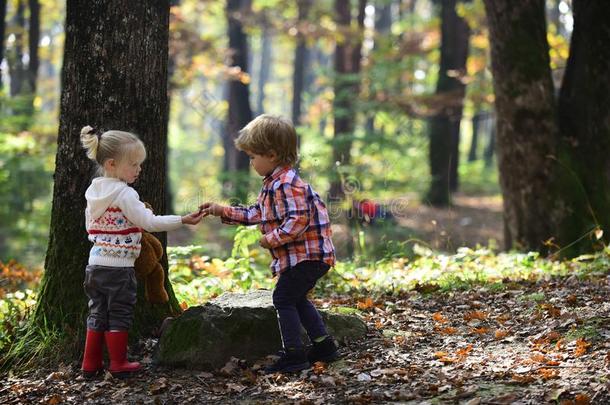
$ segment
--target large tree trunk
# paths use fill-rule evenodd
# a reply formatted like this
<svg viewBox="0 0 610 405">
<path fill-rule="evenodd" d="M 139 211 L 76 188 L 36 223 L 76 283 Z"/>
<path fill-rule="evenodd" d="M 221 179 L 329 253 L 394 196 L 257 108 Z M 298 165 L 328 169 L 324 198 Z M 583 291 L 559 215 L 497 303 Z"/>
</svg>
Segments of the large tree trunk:
<svg viewBox="0 0 610 405">
<path fill-rule="evenodd" d="M 79 129 L 87 124 L 104 129 L 123 129 L 138 134 L 146 146 L 148 156 L 136 186 L 142 200 L 150 203 L 157 214 L 165 213 L 164 190 L 168 107 L 167 102 L 167 74 L 169 11 L 168 1 L 138 2 L 95 0 L 67 0 L 66 33 L 62 79 L 61 109 L 50 234 L 43 278 L 35 318 L 39 322 L 78 337 L 74 332 L 83 330 L 87 307 L 82 285 L 90 247 L 85 231 L 84 216 L 85 202 L 84 193 L 91 181 L 92 167 L 79 142 Z M 133 335 L 150 333 L 164 317 L 179 312 L 180 308 L 174 296 L 171 285 L 166 277 L 165 286 L 170 296 L 169 304 L 152 306 L 145 301 L 142 294 L 142 285 L 138 286 L 138 300 Z M 160 238 L 165 246 L 165 234 L 159 234 Z M 167 261 L 165 257 L 164 264 L 167 273 Z"/>
<path fill-rule="evenodd" d="M 607 20 L 610 15 L 610 2 L 574 0 L 573 4 L 574 18 L 574 29 L 571 40 L 570 53 L 559 97 L 559 119 L 562 141 L 566 156 L 564 164 L 573 172 L 569 174 L 570 183 L 563 192 L 571 198 L 572 210 L 558 230 L 561 247 L 570 246 L 564 254 L 570 256 L 591 250 L 591 242 L 596 243 L 595 234 L 590 231 L 598 227 L 606 232 L 604 240 L 608 244 L 610 228 L 610 134 L 610 82 L 607 75 L 610 70 L 610 25 Z"/>
<path fill-rule="evenodd" d="M 441 56 L 436 93 L 441 104 L 440 111 L 431 118 L 429 125 L 429 157 L 431 177 L 431 182 L 427 198 L 428 202 L 435 206 L 446 206 L 450 204 L 450 191 L 457 191 L 457 171 L 459 155 L 459 136 L 465 90 L 465 86 L 460 79 L 465 73 L 466 62 L 468 55 L 468 46 L 470 30 L 465 20 L 456 14 L 456 0 L 441 1 Z"/>
<path fill-rule="evenodd" d="M 306 69 L 309 63 L 310 52 L 306 42 L 306 35 L 299 29 L 296 39 L 297 43 L 295 51 L 293 77 L 292 121 L 295 127 L 301 124 L 302 97 L 305 85 Z M 298 22 L 302 24 L 307 21 L 307 17 L 312 4 L 312 0 L 297 0 L 298 12 Z"/>
<path fill-rule="evenodd" d="M 546 37 L 545 12 L 544 0 L 526 0 L 518 2 L 507 0 L 484 0 L 489 25 L 497 118 L 497 154 L 504 205 L 505 239 L 506 248 L 519 248 L 546 251 L 544 242 L 555 235 L 554 223 L 564 215 L 560 191 L 556 185 L 557 177 L 555 161 L 549 157 L 557 156 L 556 143 L 558 132 L 553 86 L 549 64 L 549 49 Z"/>
<path fill-rule="evenodd" d="M 333 163 L 338 162 L 343 166 L 349 166 L 351 162 L 351 150 L 353 134 L 355 123 L 355 100 L 359 92 L 361 59 L 362 38 L 366 1 L 362 0 L 358 1 L 357 29 L 351 28 L 352 12 L 349 0 L 335 0 L 335 6 L 336 20 L 338 29 L 342 31 L 344 38 L 336 43 L 334 67 L 336 76 L 333 108 L 334 118 Z M 337 173 L 331 182 L 329 194 L 329 200 L 336 201 L 343 199 L 345 195 L 344 185 Z M 338 169 L 334 167 L 333 174 Z"/>
<path fill-rule="evenodd" d="M 223 142 L 225 152 L 224 159 L 224 175 L 223 190 L 225 195 L 236 199 L 241 204 L 246 202 L 248 188 L 247 181 L 249 166 L 249 158 L 245 153 L 236 149 L 233 140 L 238 136 L 238 132 L 253 118 L 249 98 L 249 85 L 240 79 L 241 75 L 236 72 L 230 79 L 228 85 L 228 112 L 226 130 Z M 248 73 L 248 52 L 247 37 L 243 27 L 242 19 L 249 10 L 250 6 L 250 0 L 228 0 L 226 10 L 228 21 L 228 28 L 230 60 L 229 65 L 244 73 Z"/>
<path fill-rule="evenodd" d="M 7 0 L 0 0 L 0 66 L 1 66 L 4 59 L 4 54 L 5 50 L 4 46 L 5 42 L 4 37 L 5 39 L 6 22 Z M 0 67 L 0 93 L 2 93 L 3 89 L 3 85 L 2 78 L 4 73 Z"/>
</svg>

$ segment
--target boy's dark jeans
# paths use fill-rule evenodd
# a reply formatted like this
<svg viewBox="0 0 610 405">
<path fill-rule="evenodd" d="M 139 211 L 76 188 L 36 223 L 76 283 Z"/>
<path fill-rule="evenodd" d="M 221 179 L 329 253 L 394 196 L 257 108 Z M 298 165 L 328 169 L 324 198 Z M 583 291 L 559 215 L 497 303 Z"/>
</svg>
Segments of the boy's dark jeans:
<svg viewBox="0 0 610 405">
<path fill-rule="evenodd" d="M 326 328 L 319 313 L 313 305 L 307 298 L 307 294 L 315 285 L 318 279 L 322 277 L 329 270 L 330 266 L 322 261 L 304 261 L 280 274 L 279 278 L 273 293 L 273 304 L 277 312 L 279 325 L 284 348 L 303 348 L 301 337 L 301 325 L 304 327 L 311 341 L 319 337 L 327 335 Z"/>
<path fill-rule="evenodd" d="M 137 285 L 134 267 L 111 267 L 95 265 L 87 265 L 83 286 L 88 297 L 89 315 L 87 319 L 87 328 L 97 331 L 116 330 L 128 330 L 131 326 L 133 321 L 134 309 L 136 302 Z"/>
</svg>

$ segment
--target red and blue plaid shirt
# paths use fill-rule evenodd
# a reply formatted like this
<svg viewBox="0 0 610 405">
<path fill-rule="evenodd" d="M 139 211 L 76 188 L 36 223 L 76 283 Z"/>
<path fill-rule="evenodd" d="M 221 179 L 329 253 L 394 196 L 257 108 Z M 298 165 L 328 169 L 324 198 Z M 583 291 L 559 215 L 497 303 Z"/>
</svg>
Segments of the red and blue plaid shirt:
<svg viewBox="0 0 610 405">
<path fill-rule="evenodd" d="M 328 212 L 324 203 L 312 187 L 301 179 L 292 167 L 277 167 L 272 174 L 263 178 L 263 185 L 258 197 L 257 203 L 248 207 L 226 207 L 221 218 L 223 223 L 249 225 L 259 224 L 259 228 L 271 247 L 270 251 L 273 258 L 271 269 L 274 274 L 279 274 L 303 261 L 309 260 L 325 262 L 332 267 L 335 263 L 335 251 L 331 238 L 332 232 Z"/>
</svg>

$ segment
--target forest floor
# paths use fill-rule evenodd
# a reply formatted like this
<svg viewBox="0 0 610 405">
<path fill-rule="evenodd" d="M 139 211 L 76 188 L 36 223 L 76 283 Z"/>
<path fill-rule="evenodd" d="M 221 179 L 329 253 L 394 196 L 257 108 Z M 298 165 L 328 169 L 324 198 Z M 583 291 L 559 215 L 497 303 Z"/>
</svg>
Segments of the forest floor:
<svg viewBox="0 0 610 405">
<path fill-rule="evenodd" d="M 262 375 L 259 364 L 250 365 L 240 361 L 230 362 L 222 369 L 211 372 L 153 367 L 151 360 L 153 340 L 144 342 L 133 352 L 144 362 L 144 370 L 140 375 L 124 380 L 115 380 L 109 374 L 97 380 L 85 381 L 79 375 L 78 364 L 68 364 L 52 369 L 39 369 L 0 380 L 0 400 L 3 404 L 118 403 L 163 404 L 204 403 L 291 403 L 306 404 L 351 403 L 357 404 L 399 402 L 409 404 L 532 404 L 555 403 L 566 404 L 610 403 L 610 325 L 609 280 L 607 276 L 591 276 L 583 279 L 572 276 L 541 281 L 512 282 L 493 287 L 478 287 L 463 291 L 414 291 L 398 296 L 384 296 L 377 298 L 337 296 L 318 299 L 318 305 L 351 305 L 358 308 L 369 327 L 368 338 L 343 346 L 341 360 L 330 365 L 318 363 L 311 369 L 292 375 Z"/>
</svg>

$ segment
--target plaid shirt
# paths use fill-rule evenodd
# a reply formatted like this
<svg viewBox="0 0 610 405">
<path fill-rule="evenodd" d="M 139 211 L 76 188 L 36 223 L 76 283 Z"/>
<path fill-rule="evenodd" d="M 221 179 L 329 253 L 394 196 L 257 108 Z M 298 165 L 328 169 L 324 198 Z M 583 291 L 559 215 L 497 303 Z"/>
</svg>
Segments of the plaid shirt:
<svg viewBox="0 0 610 405">
<path fill-rule="evenodd" d="M 309 260 L 322 261 L 333 267 L 335 260 L 335 251 L 331 238 L 332 233 L 328 212 L 324 203 L 310 185 L 303 181 L 292 167 L 277 167 L 270 176 L 263 178 L 263 185 L 258 197 L 256 204 L 248 207 L 226 207 L 221 217 L 222 223 L 248 225 L 259 224 L 259 228 L 271 247 L 270 251 L 273 258 L 271 269 L 274 275 L 279 274 L 303 261 Z"/>
</svg>

